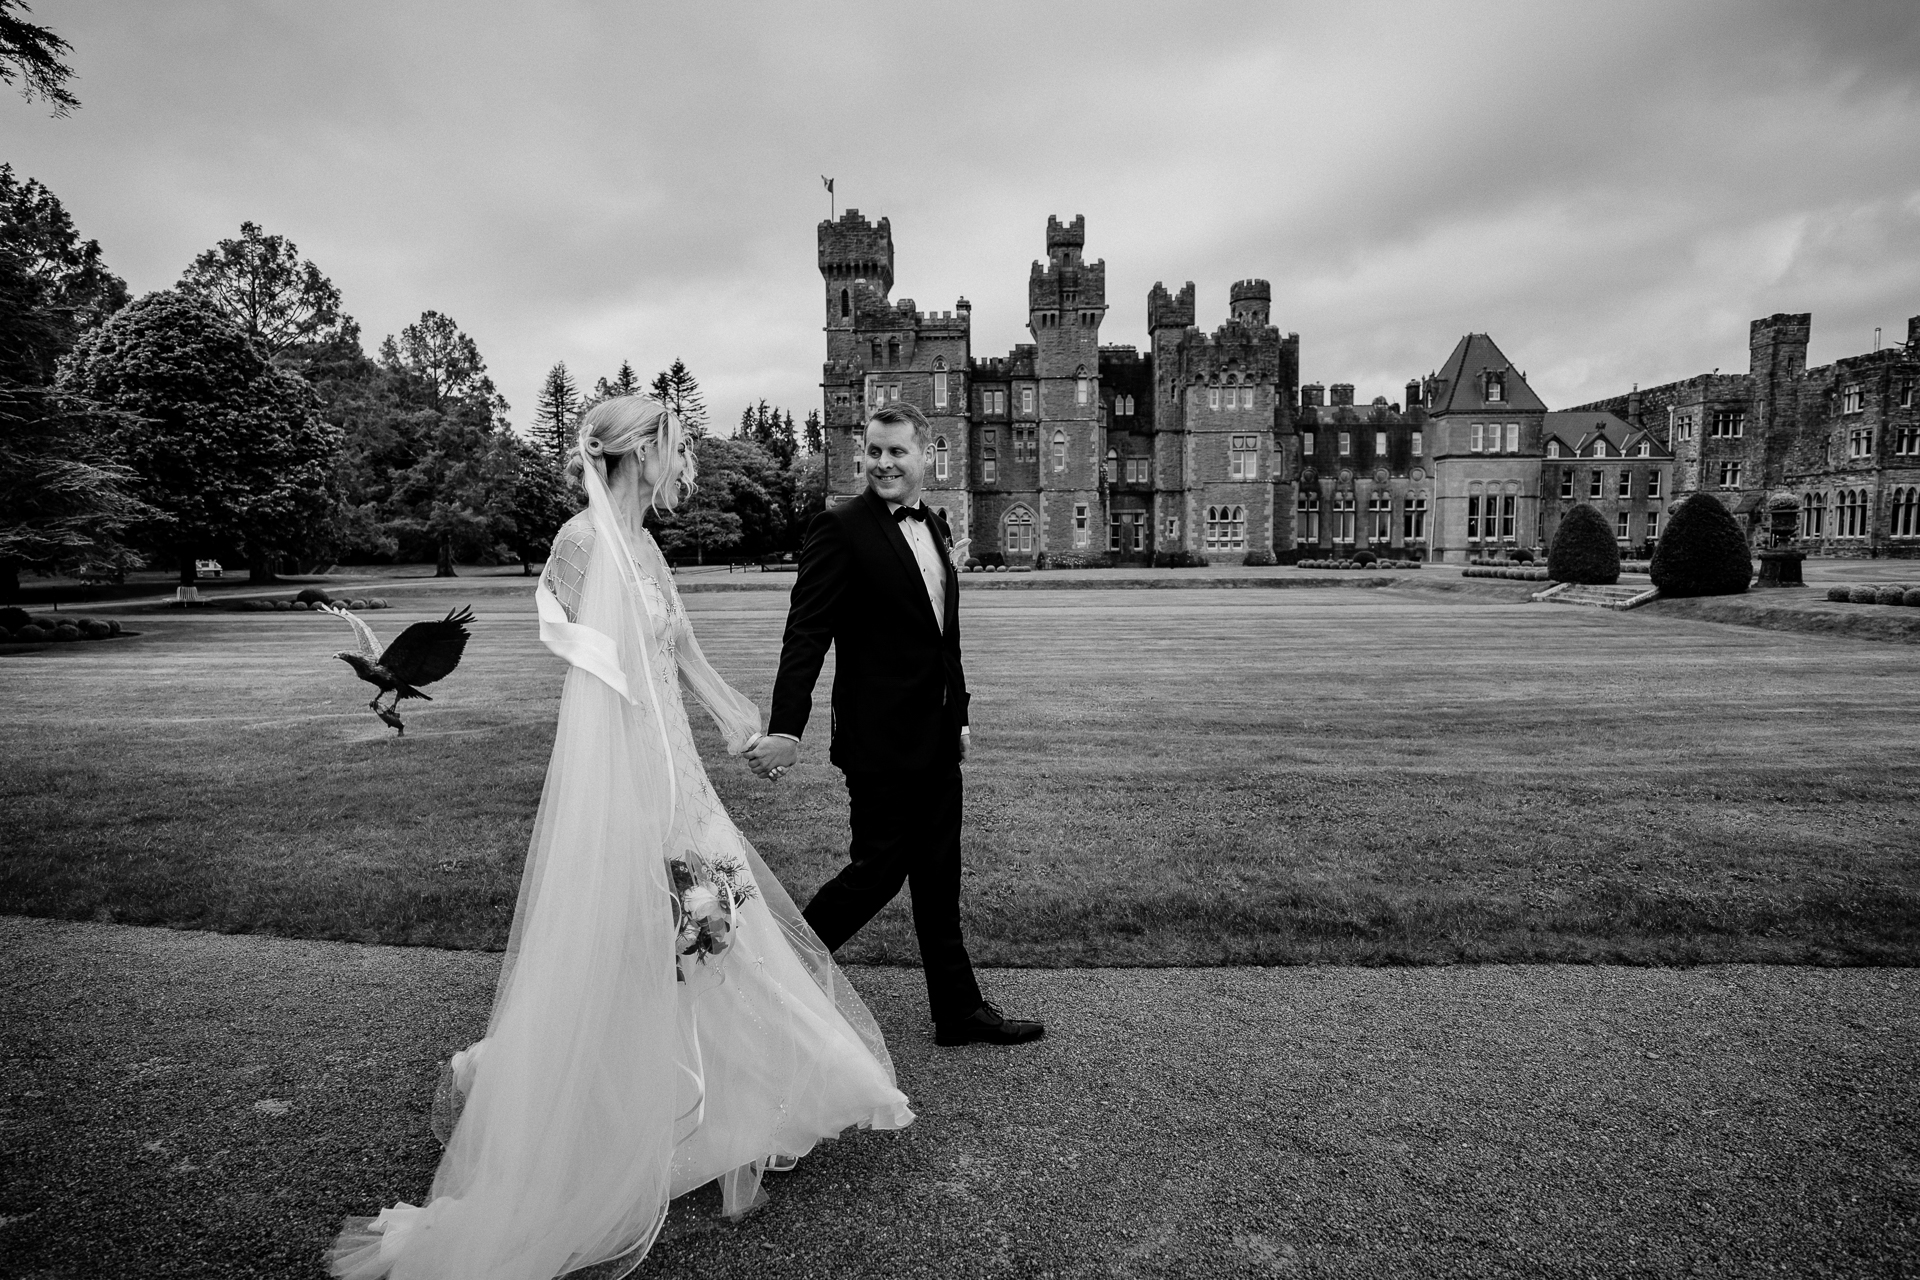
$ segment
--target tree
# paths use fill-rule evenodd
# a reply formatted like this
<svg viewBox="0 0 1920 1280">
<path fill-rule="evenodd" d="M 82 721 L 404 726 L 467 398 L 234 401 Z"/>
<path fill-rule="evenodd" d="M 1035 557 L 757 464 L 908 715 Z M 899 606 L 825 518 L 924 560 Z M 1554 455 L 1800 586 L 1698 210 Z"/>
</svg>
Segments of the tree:
<svg viewBox="0 0 1920 1280">
<path fill-rule="evenodd" d="M 0 83 L 13 84 L 18 77 L 23 98 L 30 101 L 37 97 L 51 104 L 54 117 L 63 117 L 81 104 L 65 86 L 72 75 L 71 69 L 60 57 L 71 52 L 71 45 L 48 28 L 31 23 L 12 15 L 30 13 L 32 8 L 22 0 L 0 0 Z"/>
<path fill-rule="evenodd" d="M 572 448 L 582 401 L 565 362 L 559 362 L 551 369 L 543 382 L 536 411 L 536 436 L 547 450 L 557 459 L 564 459 Z"/>
<path fill-rule="evenodd" d="M 136 529 L 150 545 L 167 547 L 179 557 L 182 584 L 193 584 L 195 559 L 205 551 L 241 548 L 259 576 L 270 576 L 277 556 L 306 549 L 325 538 L 336 513 L 335 461 L 341 434 L 321 418 L 316 393 L 300 376 L 273 367 L 248 336 L 204 303 L 176 292 L 158 292 L 129 305 L 102 327 L 84 336 L 61 367 L 58 390 L 120 412 L 126 425 L 115 433 L 113 448 L 135 475 L 134 493 L 155 512 Z"/>
<path fill-rule="evenodd" d="M 1734 518 L 1713 494 L 1695 493 L 1672 508 L 1666 526 L 1658 540 L 1649 568 L 1653 584 L 1665 596 L 1679 597 L 1736 594 L 1747 591 L 1752 579 L 1752 559 L 1747 541 Z"/>
<path fill-rule="evenodd" d="M 697 380 L 681 359 L 676 357 L 669 368 L 658 374 L 650 385 L 652 394 L 677 414 L 686 425 L 689 434 L 695 437 L 705 436 L 709 427 L 709 418 Z"/>
<path fill-rule="evenodd" d="M 1562 517 L 1550 547 L 1548 561 L 1549 577 L 1556 582 L 1605 585 L 1617 582 L 1620 574 L 1620 557 L 1614 534 L 1601 514 L 1592 506 L 1582 503 L 1571 508 Z"/>
<path fill-rule="evenodd" d="M 782 469 L 790 467 L 799 448 L 791 412 L 769 407 L 763 399 L 743 413 L 739 435 L 757 442 Z"/>
<path fill-rule="evenodd" d="M 382 342 L 379 359 L 390 368 L 411 374 L 427 389 L 431 407 L 437 411 L 457 400 L 482 400 L 495 415 L 503 415 L 509 406 L 496 392 L 476 343 L 444 314 L 430 310 L 422 313 L 419 322 L 405 326 L 397 340 L 391 334 Z"/>
<path fill-rule="evenodd" d="M 129 301 L 126 283 L 105 267 L 98 241 L 81 239 L 61 201 L 36 179 L 18 180 L 10 164 L 0 164 L 0 248 L 19 257 L 18 268 L 31 295 L 26 303 L 56 323 L 59 333 L 50 349 L 57 360 L 83 332 L 100 324 Z M 48 361 L 42 379 L 52 378 L 52 362 Z"/>
<path fill-rule="evenodd" d="M 603 377 L 597 380 L 593 398 L 595 403 L 609 399 L 637 394 L 641 389 L 637 374 L 629 362 L 624 360 L 615 378 L 611 381 Z"/>
<path fill-rule="evenodd" d="M 531 575 L 533 560 L 544 560 L 558 530 L 578 509 L 564 475 L 561 458 L 546 449 L 506 435 L 515 456 L 515 476 L 503 529 L 504 540 L 521 562 L 524 575 Z"/>
<path fill-rule="evenodd" d="M 301 259 L 296 245 L 279 235 L 266 235 L 256 223 L 244 221 L 239 239 L 226 239 L 195 257 L 175 287 L 181 292 L 204 301 L 260 343 L 269 356 L 279 355 L 292 347 L 324 341 L 341 327 L 340 292 L 313 262 Z"/>
<path fill-rule="evenodd" d="M 823 425 L 818 409 L 808 411 L 801 437 L 805 453 L 811 455 L 823 453 L 824 445 Z"/>
</svg>

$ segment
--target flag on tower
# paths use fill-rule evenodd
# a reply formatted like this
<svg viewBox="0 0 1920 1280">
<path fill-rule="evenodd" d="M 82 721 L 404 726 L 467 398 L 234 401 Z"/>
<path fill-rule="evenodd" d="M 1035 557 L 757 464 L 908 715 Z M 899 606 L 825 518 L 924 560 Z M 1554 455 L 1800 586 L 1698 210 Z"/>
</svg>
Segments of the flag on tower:
<svg viewBox="0 0 1920 1280">
<path fill-rule="evenodd" d="M 822 180 L 826 190 L 831 194 L 834 192 L 834 179 L 833 179 L 822 174 Z"/>
</svg>

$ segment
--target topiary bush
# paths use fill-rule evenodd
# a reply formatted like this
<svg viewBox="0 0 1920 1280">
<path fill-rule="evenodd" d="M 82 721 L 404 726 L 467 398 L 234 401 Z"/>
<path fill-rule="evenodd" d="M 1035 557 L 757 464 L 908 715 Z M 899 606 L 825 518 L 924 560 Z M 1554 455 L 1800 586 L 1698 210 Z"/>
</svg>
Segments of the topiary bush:
<svg viewBox="0 0 1920 1280">
<path fill-rule="evenodd" d="M 332 603 L 332 597 L 324 591 L 317 588 L 309 587 L 300 591 L 293 599 L 297 602 L 309 605 L 319 603 Z"/>
<path fill-rule="evenodd" d="M 1522 548 L 1514 551 L 1510 554 L 1510 559 L 1522 565 L 1530 565 L 1534 559 L 1534 553 L 1529 549 Z"/>
<path fill-rule="evenodd" d="M 1746 538 L 1726 508 L 1711 494 L 1695 493 L 1672 508 L 1667 525 L 1658 541 L 1649 569 L 1653 584 L 1664 596 L 1711 596 L 1746 592 L 1752 580 L 1752 558 Z"/>
<path fill-rule="evenodd" d="M 1605 585 L 1616 583 L 1620 575 L 1620 558 L 1614 534 L 1601 514 L 1589 504 L 1578 504 L 1569 509 L 1561 519 L 1549 551 L 1549 575 L 1558 582 Z"/>
<path fill-rule="evenodd" d="M 1878 596 L 1877 587 L 1861 585 L 1849 588 L 1849 598 L 1852 603 L 1863 603 L 1868 604 L 1877 603 Z"/>
<path fill-rule="evenodd" d="M 1827 599 L 1831 602 L 1846 603 L 1850 601 L 1851 588 L 1843 585 L 1829 588 L 1827 594 Z"/>
<path fill-rule="evenodd" d="M 67 642 L 81 640 L 81 634 L 78 628 L 69 623 L 64 623 L 53 630 L 52 637 L 57 641 Z"/>
<path fill-rule="evenodd" d="M 1902 603 L 1906 606 L 1911 607 L 1920 607 L 1920 588 L 1912 588 L 1905 592 Z"/>
<path fill-rule="evenodd" d="M 1905 593 L 1902 588 L 1895 586 L 1883 586 L 1876 589 L 1876 603 L 1887 605 L 1902 605 Z"/>
<path fill-rule="evenodd" d="M 8 606 L 0 609 L 0 630 L 12 632 L 31 625 L 33 620 L 26 611 L 17 607 Z"/>
<path fill-rule="evenodd" d="M 83 630 L 88 638 L 97 640 L 109 638 L 112 634 L 111 628 L 104 622 L 93 620 L 87 623 Z"/>
<path fill-rule="evenodd" d="M 1243 561 L 1244 565 L 1265 567 L 1277 564 L 1277 560 L 1273 552 L 1269 549 L 1262 548 L 1249 551 Z"/>
<path fill-rule="evenodd" d="M 1376 563 L 1377 558 L 1371 551 L 1359 551 L 1353 558 L 1354 563 L 1361 567 L 1369 567 Z"/>
<path fill-rule="evenodd" d="M 36 625 L 32 624 L 14 631 L 14 641 L 22 643 L 35 643 L 45 641 L 51 637 L 51 632 Z"/>
</svg>

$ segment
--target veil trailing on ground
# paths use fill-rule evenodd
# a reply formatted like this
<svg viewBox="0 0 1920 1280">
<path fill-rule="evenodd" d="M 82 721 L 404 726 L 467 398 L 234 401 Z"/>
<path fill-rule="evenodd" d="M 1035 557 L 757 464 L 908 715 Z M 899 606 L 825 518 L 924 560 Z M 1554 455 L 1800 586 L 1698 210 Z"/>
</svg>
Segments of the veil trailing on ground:
<svg viewBox="0 0 1920 1280">
<path fill-rule="evenodd" d="M 718 1177 L 729 1215 L 754 1208 L 767 1161 L 802 1155 L 819 1138 L 854 1123 L 893 1127 L 910 1122 L 877 1026 L 782 888 L 714 800 L 686 731 L 676 677 L 683 676 L 736 753 L 759 731 L 759 712 L 715 673 L 695 643 L 656 547 L 620 518 L 599 458 L 589 457 L 583 474 L 589 505 L 570 562 L 557 547 L 537 594 L 543 641 L 572 664 L 486 1038 L 453 1057 L 445 1150 L 425 1205 L 397 1204 L 375 1218 L 350 1219 L 330 1254 L 333 1274 L 358 1280 L 543 1280 L 589 1267 L 594 1277 L 624 1275 L 651 1249 L 673 1197 Z M 739 940 L 721 963 L 680 980 L 667 860 L 681 847 L 717 847 L 744 860 L 760 892 L 742 907 Z M 803 1035 L 768 1035 L 768 1014 L 819 1042 L 823 1034 L 870 1063 L 886 1105 L 876 1108 L 874 1087 L 785 1139 L 781 1124 L 754 1113 L 756 1098 L 801 1099 L 835 1094 L 831 1060 L 779 1047 L 810 1042 Z M 728 980 L 740 964 L 756 965 L 756 984 Z M 571 565 L 564 602 L 547 578 Z M 792 955 L 770 949 L 782 936 Z"/>
</svg>

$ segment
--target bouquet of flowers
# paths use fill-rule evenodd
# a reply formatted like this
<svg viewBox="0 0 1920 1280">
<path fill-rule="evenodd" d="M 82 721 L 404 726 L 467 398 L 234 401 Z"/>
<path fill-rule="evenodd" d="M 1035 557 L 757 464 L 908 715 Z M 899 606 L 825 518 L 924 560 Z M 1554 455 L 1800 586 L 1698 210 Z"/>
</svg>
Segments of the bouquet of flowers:
<svg viewBox="0 0 1920 1280">
<path fill-rule="evenodd" d="M 668 862 L 679 956 L 694 956 L 697 963 L 705 964 L 709 957 L 717 959 L 730 947 L 738 907 L 758 892 L 745 863 L 733 855 L 718 855 L 705 859 L 690 850 Z"/>
</svg>

